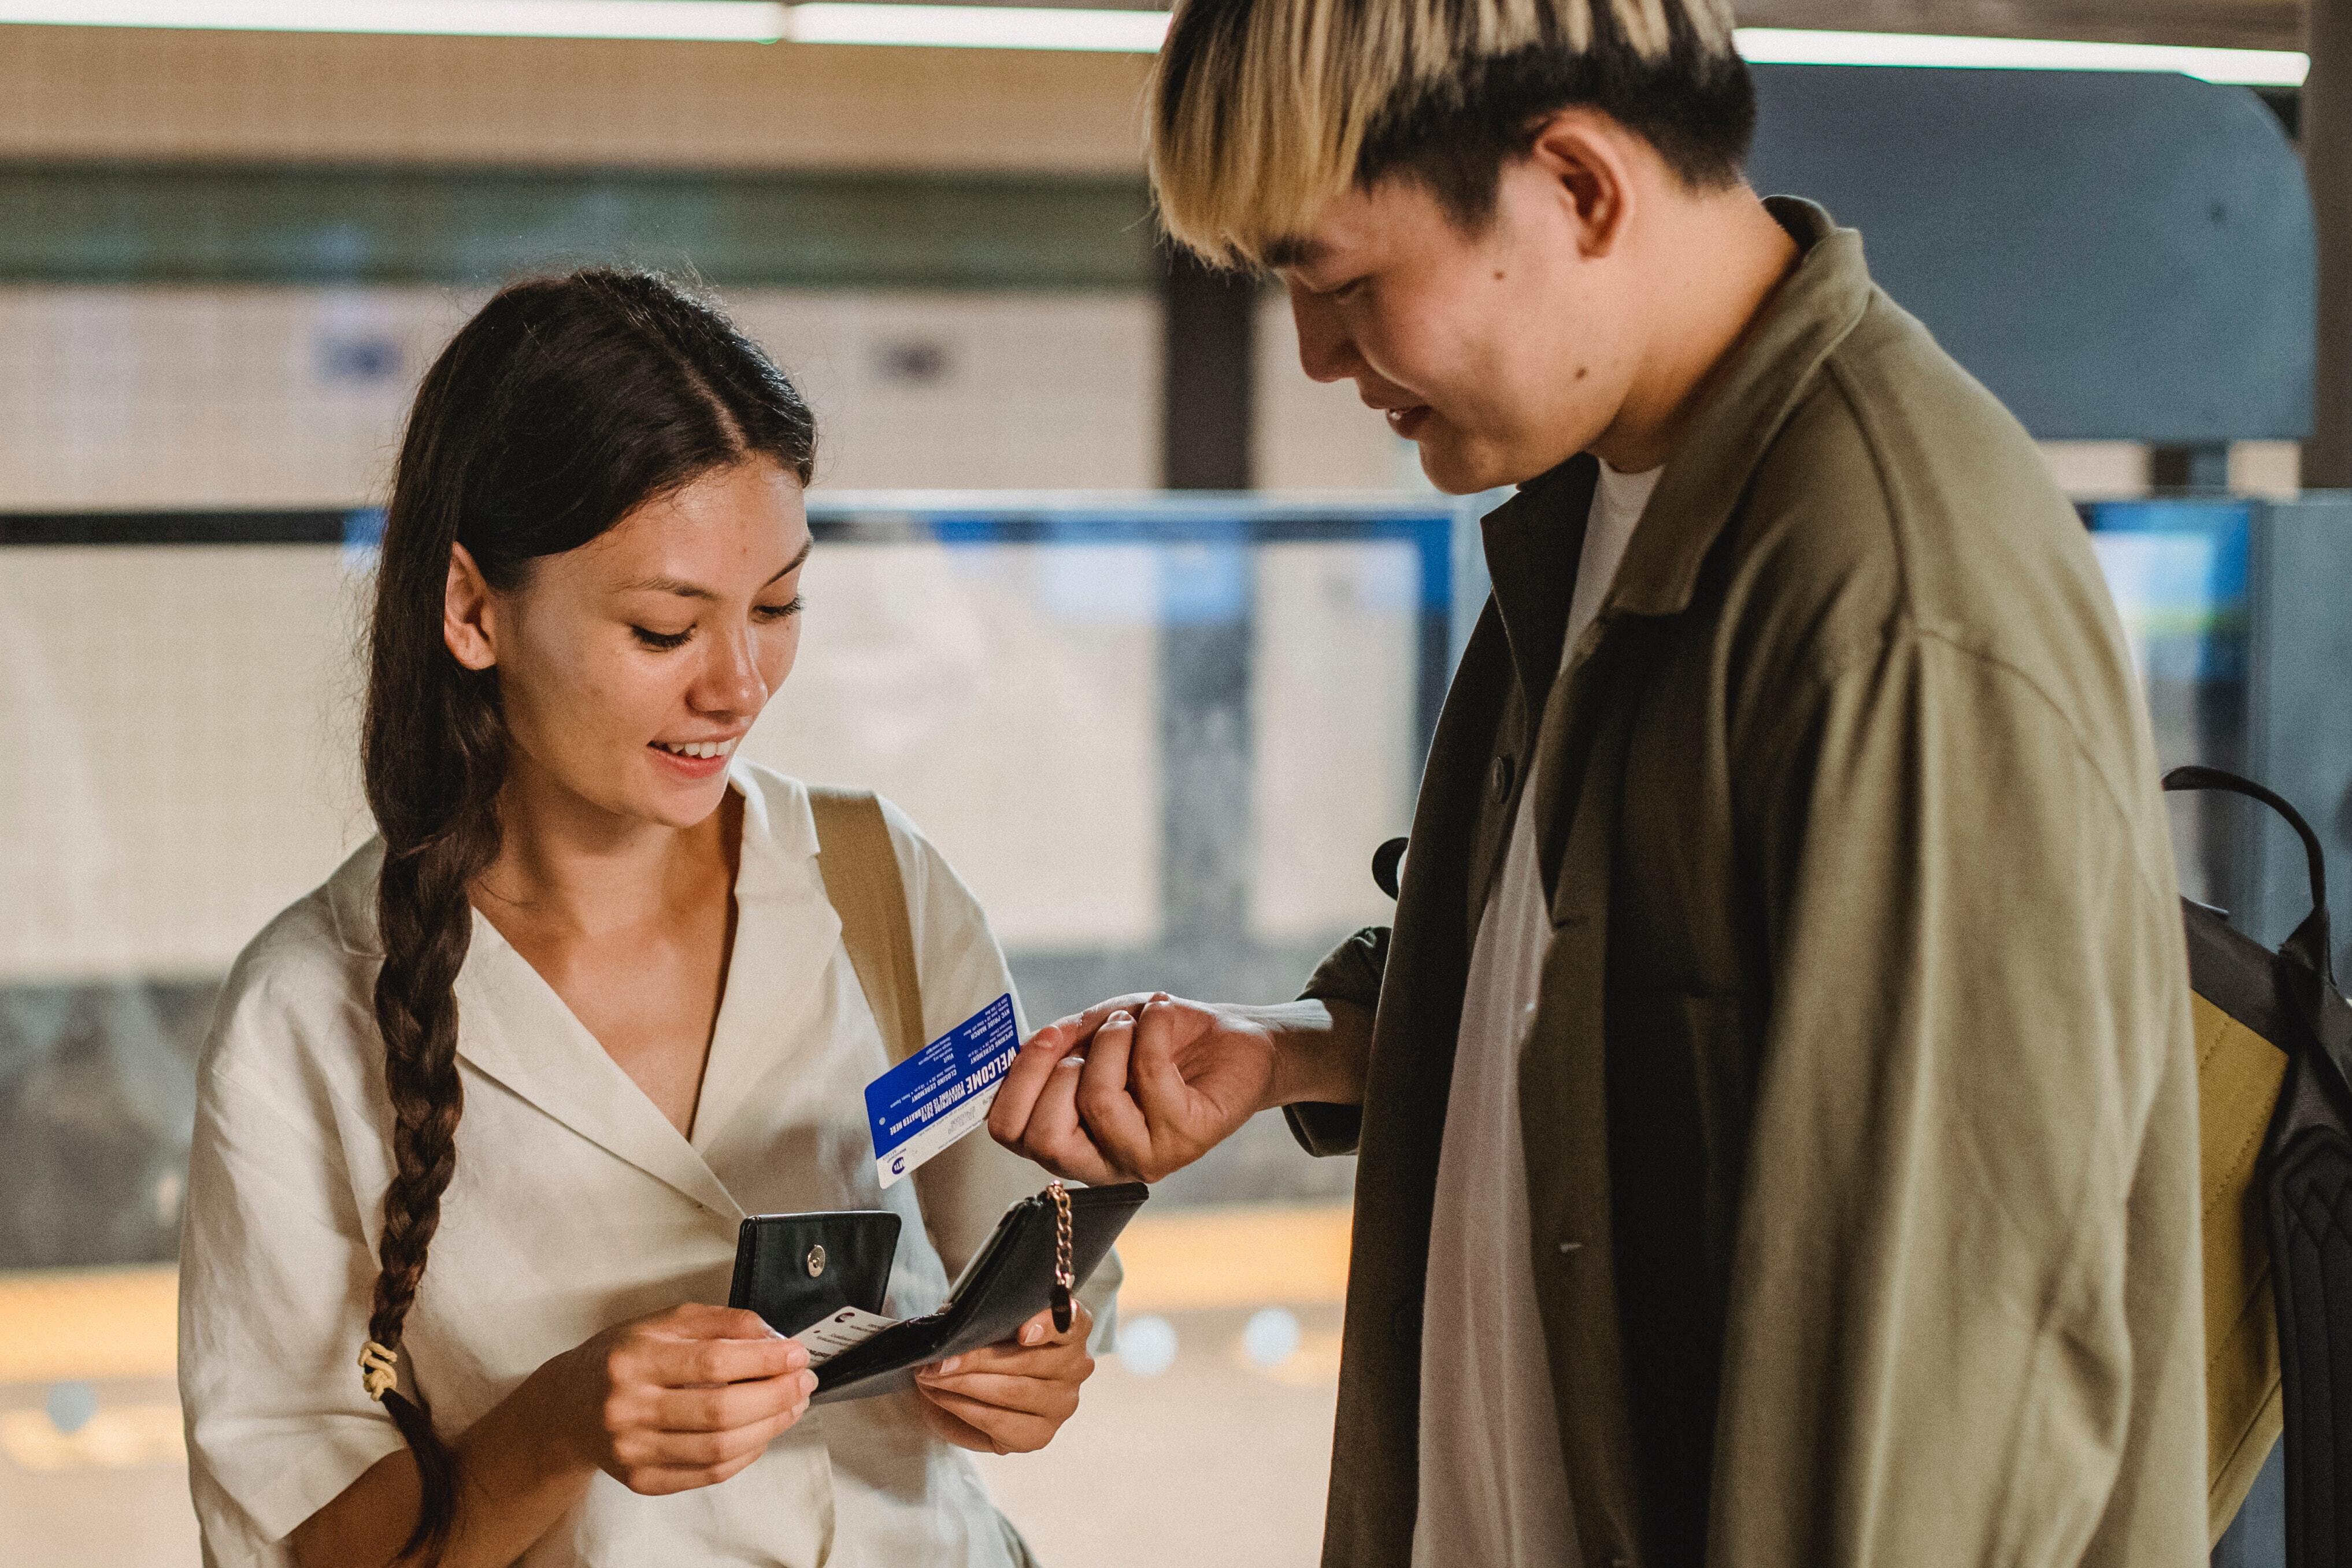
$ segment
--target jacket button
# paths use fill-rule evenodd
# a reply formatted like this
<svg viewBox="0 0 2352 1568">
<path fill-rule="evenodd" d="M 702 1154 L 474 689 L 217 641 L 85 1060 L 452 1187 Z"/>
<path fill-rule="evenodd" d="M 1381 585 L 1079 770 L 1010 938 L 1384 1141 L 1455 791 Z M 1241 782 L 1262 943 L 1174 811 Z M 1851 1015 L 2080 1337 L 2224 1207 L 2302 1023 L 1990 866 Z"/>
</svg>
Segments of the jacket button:
<svg viewBox="0 0 2352 1568">
<path fill-rule="evenodd" d="M 1490 789 L 1493 800 L 1498 803 L 1508 799 L 1515 773 L 1514 758 L 1507 755 L 1499 755 L 1494 758 L 1490 770 Z"/>
</svg>

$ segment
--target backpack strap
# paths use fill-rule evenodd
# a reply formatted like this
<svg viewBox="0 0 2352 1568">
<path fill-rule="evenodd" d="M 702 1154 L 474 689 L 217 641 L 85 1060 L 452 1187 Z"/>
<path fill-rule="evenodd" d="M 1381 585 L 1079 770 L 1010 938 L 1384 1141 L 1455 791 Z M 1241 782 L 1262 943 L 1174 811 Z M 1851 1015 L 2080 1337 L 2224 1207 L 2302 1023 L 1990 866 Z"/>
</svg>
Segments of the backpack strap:
<svg viewBox="0 0 2352 1568">
<path fill-rule="evenodd" d="M 894 1066 L 928 1044 L 905 883 L 880 803 L 871 792 L 810 787 L 808 791 L 819 841 L 819 869 L 828 896 L 842 922 L 842 939 Z M 976 1248 L 991 1235 L 1007 1203 L 1031 1195 L 1035 1169 L 1004 1152 L 985 1135 L 973 1135 L 938 1154 L 913 1173 L 912 1181 L 924 1226 L 939 1253 L 948 1280 L 958 1276 Z"/>
<path fill-rule="evenodd" d="M 819 844 L 819 869 L 829 899 L 842 922 L 844 944 L 894 1065 L 912 1056 L 925 1045 L 922 1002 L 905 886 L 880 801 L 872 792 L 811 786 L 808 791 Z"/>
<path fill-rule="evenodd" d="M 2215 789 L 2236 793 L 2268 806 L 2294 830 L 2305 851 L 2313 904 L 2312 912 L 2282 946 L 2294 953 L 2332 988 L 2334 984 L 2333 955 L 2326 883 L 2325 853 L 2319 839 L 2300 813 L 2282 797 L 2254 781 L 2223 769 L 2202 766 L 2182 766 L 2165 773 L 2161 787 L 2167 791 Z"/>
</svg>

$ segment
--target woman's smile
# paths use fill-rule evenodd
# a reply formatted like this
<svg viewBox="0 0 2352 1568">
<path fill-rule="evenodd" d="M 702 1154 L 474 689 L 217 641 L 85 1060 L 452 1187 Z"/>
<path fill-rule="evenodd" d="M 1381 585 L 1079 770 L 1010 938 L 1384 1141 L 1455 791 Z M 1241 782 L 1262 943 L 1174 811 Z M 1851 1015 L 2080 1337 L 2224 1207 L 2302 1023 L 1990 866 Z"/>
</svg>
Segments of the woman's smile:
<svg viewBox="0 0 2352 1568">
<path fill-rule="evenodd" d="M 724 770 L 741 737 L 740 735 L 721 740 L 688 742 L 656 740 L 647 744 L 659 764 L 682 778 L 693 780 L 706 779 Z"/>
</svg>

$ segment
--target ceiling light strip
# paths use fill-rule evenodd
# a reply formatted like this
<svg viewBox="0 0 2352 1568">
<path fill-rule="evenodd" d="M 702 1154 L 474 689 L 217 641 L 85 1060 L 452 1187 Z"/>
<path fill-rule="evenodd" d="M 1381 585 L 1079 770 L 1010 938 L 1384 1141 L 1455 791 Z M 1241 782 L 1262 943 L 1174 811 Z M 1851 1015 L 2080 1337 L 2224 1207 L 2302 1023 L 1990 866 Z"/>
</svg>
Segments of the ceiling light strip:
<svg viewBox="0 0 2352 1568">
<path fill-rule="evenodd" d="M 0 0 L 0 23 L 357 33 L 771 42 L 783 37 L 805 43 L 1150 53 L 1165 35 L 1166 13 L 1148 10 L 877 3 L 866 0 L 809 0 L 794 6 L 772 0 Z M 2299 86 L 2308 69 L 2302 52 L 1936 35 L 1741 28 L 1738 47 L 1753 63 L 2181 73 L 2216 82 L 2260 86 Z"/>
<path fill-rule="evenodd" d="M 1738 29 L 1738 47 L 1750 62 L 1920 68 L 2034 69 L 2108 72 L 2175 72 L 2221 83 L 2263 86 L 2299 86 L 2308 70 L 2308 58 L 2302 52 L 1999 37 L 1759 28 Z"/>
<path fill-rule="evenodd" d="M 1151 53 L 1160 48 L 1169 17 L 1161 11 L 855 2 L 851 0 L 806 0 L 792 7 L 789 37 L 797 42 Z"/>
<path fill-rule="evenodd" d="M 750 42 L 772 42 L 789 35 L 789 6 L 770 0 L 0 0 L 0 23 L 20 24 L 331 33 Z"/>
</svg>

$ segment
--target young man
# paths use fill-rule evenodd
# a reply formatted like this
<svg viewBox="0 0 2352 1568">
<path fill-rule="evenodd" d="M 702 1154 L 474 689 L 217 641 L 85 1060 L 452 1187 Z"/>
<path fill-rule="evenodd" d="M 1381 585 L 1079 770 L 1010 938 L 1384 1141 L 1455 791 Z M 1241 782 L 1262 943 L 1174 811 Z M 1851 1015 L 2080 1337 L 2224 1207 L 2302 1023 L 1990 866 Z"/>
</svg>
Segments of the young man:
<svg viewBox="0 0 2352 1568">
<path fill-rule="evenodd" d="M 1484 525 L 1495 594 L 1466 650 L 1429 758 L 1394 923 L 1335 952 L 1299 1003 L 1264 1009 L 1129 997 L 1040 1031 L 1007 1079 L 991 1120 L 1003 1140 L 1080 1180 L 1164 1176 L 1274 1104 L 1313 1151 L 1361 1156 L 1325 1563 L 1372 1565 L 2182 1564 L 2207 1548 L 2194 1069 L 2173 875 L 2151 745 L 2121 635 L 2082 529 L 2022 430 L 1868 278 L 1860 237 L 1803 202 L 1760 202 L 1741 180 L 1753 103 L 1724 0 L 1182 0 L 1157 68 L 1151 169 L 1170 234 L 1210 259 L 1272 267 L 1290 290 L 1308 374 L 1355 382 L 1450 492 L 1521 486 Z"/>
</svg>

